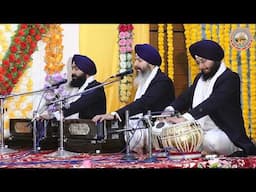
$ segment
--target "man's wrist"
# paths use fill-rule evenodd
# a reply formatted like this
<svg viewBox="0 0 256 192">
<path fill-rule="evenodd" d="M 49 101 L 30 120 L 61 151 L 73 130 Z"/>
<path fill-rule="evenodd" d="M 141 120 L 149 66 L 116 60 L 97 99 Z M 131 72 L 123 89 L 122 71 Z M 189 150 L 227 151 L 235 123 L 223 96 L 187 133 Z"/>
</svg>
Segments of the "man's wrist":
<svg viewBox="0 0 256 192">
<path fill-rule="evenodd" d="M 115 120 L 116 116 L 117 112 L 113 112 L 109 113 L 114 117 Z"/>
<path fill-rule="evenodd" d="M 164 110 L 164 111 L 175 112 L 175 109 L 171 106 L 167 106 Z"/>
<path fill-rule="evenodd" d="M 122 121 L 118 113 L 116 112 L 111 112 L 110 114 L 115 118 L 113 119 L 117 119 L 121 122 Z"/>
<path fill-rule="evenodd" d="M 181 116 L 184 118 L 188 120 L 195 120 L 193 116 L 189 113 L 187 113 L 189 112 L 185 113 Z"/>
</svg>

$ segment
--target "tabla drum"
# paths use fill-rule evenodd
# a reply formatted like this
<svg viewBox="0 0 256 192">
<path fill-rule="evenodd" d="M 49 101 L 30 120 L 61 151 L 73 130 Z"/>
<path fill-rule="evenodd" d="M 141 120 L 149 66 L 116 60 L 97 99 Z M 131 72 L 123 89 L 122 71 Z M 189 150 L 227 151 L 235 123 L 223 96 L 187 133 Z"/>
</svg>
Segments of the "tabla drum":
<svg viewBox="0 0 256 192">
<path fill-rule="evenodd" d="M 200 124 L 196 121 L 187 121 L 179 123 L 175 124 L 170 124 L 169 128 L 167 126 L 163 128 L 161 134 L 160 133 L 161 142 L 164 148 L 169 148 L 177 152 L 186 153 L 197 152 L 201 144 L 202 144 L 203 134 Z"/>
<path fill-rule="evenodd" d="M 165 150 L 184 153 L 197 152 L 202 142 L 203 133 L 200 124 L 196 121 L 187 121 L 180 123 L 174 124 L 164 121 L 156 121 L 153 127 L 152 128 L 152 144 L 154 149 L 157 150 Z"/>
<path fill-rule="evenodd" d="M 163 146 L 160 135 L 161 135 L 163 128 L 165 128 L 170 127 L 170 123 L 169 123 L 165 121 L 156 121 L 153 127 L 152 128 L 152 147 L 156 150 L 163 150 Z"/>
</svg>

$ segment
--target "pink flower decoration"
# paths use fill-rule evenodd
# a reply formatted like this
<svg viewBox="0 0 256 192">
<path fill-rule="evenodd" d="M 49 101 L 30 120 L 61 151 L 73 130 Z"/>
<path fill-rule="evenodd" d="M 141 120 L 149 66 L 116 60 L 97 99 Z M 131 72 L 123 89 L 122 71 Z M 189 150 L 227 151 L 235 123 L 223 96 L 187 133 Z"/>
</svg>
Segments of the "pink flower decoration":
<svg viewBox="0 0 256 192">
<path fill-rule="evenodd" d="M 124 32 L 120 32 L 119 34 L 119 38 L 121 38 L 122 39 L 126 37 L 126 33 Z"/>
<path fill-rule="evenodd" d="M 120 47 L 119 51 L 120 49 L 120 53 L 126 53 L 126 49 L 127 51 L 126 47 Z"/>
<path fill-rule="evenodd" d="M 131 39 L 127 39 L 126 42 L 127 45 L 132 46 L 133 40 Z"/>
<path fill-rule="evenodd" d="M 130 38 L 131 36 L 130 32 L 127 31 L 123 33 L 125 33 L 125 38 Z"/>
<path fill-rule="evenodd" d="M 126 49 L 127 52 L 132 52 L 133 48 L 131 46 L 127 46 Z"/>
<path fill-rule="evenodd" d="M 125 46 L 127 44 L 127 40 L 123 39 L 122 38 L 119 42 L 120 47 L 121 46 Z"/>
<path fill-rule="evenodd" d="M 132 69 L 132 58 L 131 54 L 133 50 L 133 45 L 132 47 L 133 41 L 133 25 L 131 24 L 120 24 L 118 30 L 119 28 L 119 43 L 118 41 L 119 47 L 119 71 L 125 71 L 131 69 Z M 121 102 L 128 102 L 131 92 L 131 80 L 127 81 L 121 81 L 119 87 L 119 98 Z"/>
</svg>

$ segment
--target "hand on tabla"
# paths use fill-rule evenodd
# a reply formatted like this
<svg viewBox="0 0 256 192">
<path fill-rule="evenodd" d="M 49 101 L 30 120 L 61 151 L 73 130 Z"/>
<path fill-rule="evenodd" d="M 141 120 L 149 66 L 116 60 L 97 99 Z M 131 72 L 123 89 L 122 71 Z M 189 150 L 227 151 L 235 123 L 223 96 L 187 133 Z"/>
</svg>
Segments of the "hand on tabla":
<svg viewBox="0 0 256 192">
<path fill-rule="evenodd" d="M 188 120 L 183 117 L 180 117 L 174 116 L 172 117 L 168 117 L 165 119 L 167 122 L 176 123 L 180 123 Z"/>
</svg>

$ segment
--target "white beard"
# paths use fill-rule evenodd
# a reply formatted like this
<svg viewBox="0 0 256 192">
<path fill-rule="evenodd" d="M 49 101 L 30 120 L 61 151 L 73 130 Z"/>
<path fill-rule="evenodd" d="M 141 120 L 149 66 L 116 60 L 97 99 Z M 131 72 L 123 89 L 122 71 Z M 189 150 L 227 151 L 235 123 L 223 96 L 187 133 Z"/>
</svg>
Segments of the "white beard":
<svg viewBox="0 0 256 192">
<path fill-rule="evenodd" d="M 147 71 L 143 73 L 140 71 L 138 73 L 135 79 L 134 80 L 134 86 L 136 86 L 136 87 L 144 85 L 144 84 L 148 78 L 151 72 L 151 70 L 147 70 Z"/>
</svg>

